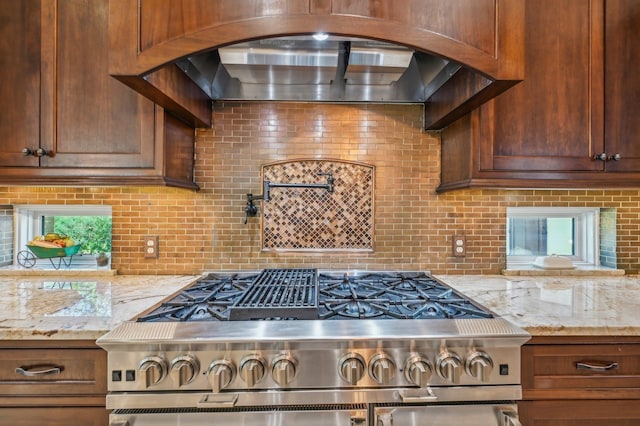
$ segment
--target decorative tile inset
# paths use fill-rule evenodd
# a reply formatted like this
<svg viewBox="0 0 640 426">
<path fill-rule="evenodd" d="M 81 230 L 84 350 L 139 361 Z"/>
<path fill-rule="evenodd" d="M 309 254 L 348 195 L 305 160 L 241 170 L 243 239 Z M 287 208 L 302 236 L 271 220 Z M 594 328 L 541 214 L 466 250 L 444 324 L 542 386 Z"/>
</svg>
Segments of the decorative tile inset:
<svg viewBox="0 0 640 426">
<path fill-rule="evenodd" d="M 273 183 L 316 184 L 327 184 L 327 177 L 318 173 L 331 173 L 334 179 L 334 189 L 333 194 L 322 188 L 272 187 L 270 193 L 271 199 L 262 203 L 263 250 L 332 250 L 373 251 L 373 215 L 374 167 L 364 164 L 334 160 L 298 160 L 263 166 L 263 178 Z"/>
</svg>

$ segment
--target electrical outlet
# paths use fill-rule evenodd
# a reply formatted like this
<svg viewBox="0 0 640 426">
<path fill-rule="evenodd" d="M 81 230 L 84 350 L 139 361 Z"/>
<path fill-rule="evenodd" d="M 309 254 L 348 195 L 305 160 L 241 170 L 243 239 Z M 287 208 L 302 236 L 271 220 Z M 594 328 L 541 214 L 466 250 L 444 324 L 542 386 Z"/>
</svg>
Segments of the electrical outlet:
<svg viewBox="0 0 640 426">
<path fill-rule="evenodd" d="M 452 239 L 452 255 L 455 257 L 466 257 L 466 237 L 463 235 L 454 235 Z"/>
<path fill-rule="evenodd" d="M 158 258 L 158 246 L 159 236 L 144 236 L 144 258 Z"/>
</svg>

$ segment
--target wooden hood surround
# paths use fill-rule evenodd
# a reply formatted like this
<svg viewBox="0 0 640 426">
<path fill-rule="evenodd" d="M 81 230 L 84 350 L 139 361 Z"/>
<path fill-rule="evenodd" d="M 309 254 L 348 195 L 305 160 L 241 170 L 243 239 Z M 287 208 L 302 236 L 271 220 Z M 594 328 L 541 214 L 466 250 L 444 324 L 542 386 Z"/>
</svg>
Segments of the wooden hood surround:
<svg viewBox="0 0 640 426">
<path fill-rule="evenodd" d="M 463 67 L 425 102 L 425 129 L 440 129 L 524 79 L 524 0 L 214 0 L 111 0 L 109 8 L 109 31 L 110 41 L 109 64 L 110 74 L 195 127 L 211 127 L 212 99 L 176 65 L 176 61 L 197 53 L 248 40 L 321 32 L 343 36 L 381 40 L 402 45 L 458 63 Z"/>
</svg>

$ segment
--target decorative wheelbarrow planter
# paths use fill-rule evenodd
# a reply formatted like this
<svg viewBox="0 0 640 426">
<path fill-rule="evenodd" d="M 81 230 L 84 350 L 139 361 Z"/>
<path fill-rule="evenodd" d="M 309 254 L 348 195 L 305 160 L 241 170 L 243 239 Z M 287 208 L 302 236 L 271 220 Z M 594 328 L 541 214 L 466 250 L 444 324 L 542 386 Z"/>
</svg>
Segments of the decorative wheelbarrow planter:
<svg viewBox="0 0 640 426">
<path fill-rule="evenodd" d="M 26 268 L 30 268 L 35 265 L 37 259 L 48 259 L 57 271 L 63 263 L 66 267 L 70 266 L 73 256 L 78 253 L 82 245 L 81 243 L 67 247 L 51 248 L 31 245 L 27 245 L 28 250 L 23 250 L 17 253 L 17 260 L 20 265 Z M 57 262 L 53 260 L 57 258 Z"/>
</svg>

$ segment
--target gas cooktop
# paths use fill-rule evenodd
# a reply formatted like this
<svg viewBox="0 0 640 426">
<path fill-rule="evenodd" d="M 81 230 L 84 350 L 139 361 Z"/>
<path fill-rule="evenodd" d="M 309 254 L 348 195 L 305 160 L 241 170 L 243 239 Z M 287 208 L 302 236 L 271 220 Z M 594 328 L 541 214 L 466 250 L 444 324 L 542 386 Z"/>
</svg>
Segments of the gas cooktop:
<svg viewBox="0 0 640 426">
<path fill-rule="evenodd" d="M 228 273 L 212 273 L 194 283 L 137 320 L 139 322 L 180 321 L 288 320 L 343 319 L 401 319 L 492 318 L 493 314 L 440 281 L 424 272 L 350 272 L 320 271 L 313 269 L 266 269 L 260 272 Z"/>
</svg>

